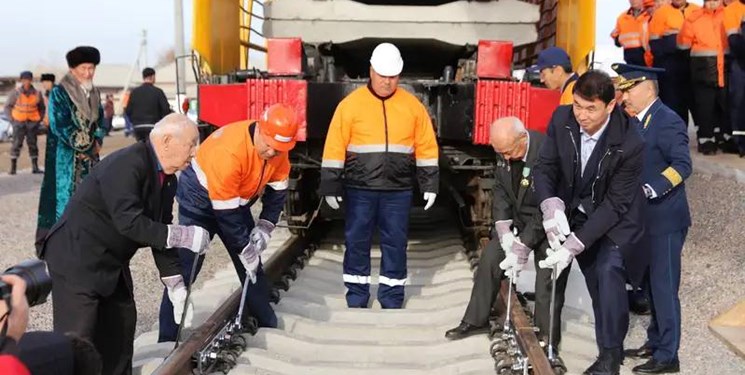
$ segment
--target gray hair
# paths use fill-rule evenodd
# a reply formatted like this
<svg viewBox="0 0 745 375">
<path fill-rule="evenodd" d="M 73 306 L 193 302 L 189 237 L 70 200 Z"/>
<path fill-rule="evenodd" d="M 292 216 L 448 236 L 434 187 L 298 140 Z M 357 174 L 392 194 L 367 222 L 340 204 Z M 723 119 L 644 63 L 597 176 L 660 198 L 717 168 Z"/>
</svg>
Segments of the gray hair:
<svg viewBox="0 0 745 375">
<path fill-rule="evenodd" d="M 149 136 L 151 141 L 166 135 L 175 135 L 183 133 L 188 127 L 196 128 L 196 124 L 184 114 L 172 113 L 163 118 L 155 124 Z"/>
<path fill-rule="evenodd" d="M 490 130 L 492 129 L 500 123 L 505 123 L 509 122 L 512 126 L 511 130 L 512 130 L 514 136 L 518 136 L 527 132 L 524 124 L 519 118 L 512 116 L 506 116 L 508 117 L 503 117 L 495 120 L 492 124 Z"/>
</svg>

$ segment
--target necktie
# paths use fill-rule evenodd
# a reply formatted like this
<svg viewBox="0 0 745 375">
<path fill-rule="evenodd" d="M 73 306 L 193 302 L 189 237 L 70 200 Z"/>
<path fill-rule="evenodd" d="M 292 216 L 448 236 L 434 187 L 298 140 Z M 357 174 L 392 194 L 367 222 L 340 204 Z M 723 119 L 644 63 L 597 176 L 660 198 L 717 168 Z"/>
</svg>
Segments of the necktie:
<svg viewBox="0 0 745 375">
<path fill-rule="evenodd" d="M 163 171 L 159 171 L 159 177 L 160 185 L 163 186 L 164 181 L 166 177 L 166 175 Z"/>
</svg>

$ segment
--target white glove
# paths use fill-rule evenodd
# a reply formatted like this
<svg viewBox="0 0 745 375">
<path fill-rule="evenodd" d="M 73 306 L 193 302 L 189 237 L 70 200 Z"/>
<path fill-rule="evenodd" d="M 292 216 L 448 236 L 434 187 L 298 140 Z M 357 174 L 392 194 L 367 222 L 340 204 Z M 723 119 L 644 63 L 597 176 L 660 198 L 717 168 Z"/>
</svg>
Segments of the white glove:
<svg viewBox="0 0 745 375">
<path fill-rule="evenodd" d="M 555 277 L 558 277 L 564 269 L 568 267 L 573 261 L 574 257 L 570 251 L 564 247 L 560 247 L 559 249 L 555 250 L 547 249 L 547 257 L 543 260 L 538 262 L 540 268 L 550 269 L 556 266 L 556 272 Z"/>
<path fill-rule="evenodd" d="M 434 203 L 437 195 L 436 193 L 429 192 L 425 192 L 423 195 L 423 199 L 427 202 L 424 208 L 424 210 L 428 210 Z"/>
<path fill-rule="evenodd" d="M 274 229 L 275 225 L 268 221 L 269 220 L 261 219 L 256 223 L 250 234 L 249 246 L 253 247 L 254 251 L 260 254 L 267 248 L 268 243 L 271 238 L 271 233 Z"/>
<path fill-rule="evenodd" d="M 181 319 L 184 307 L 187 297 L 187 289 L 184 284 L 182 276 L 179 275 L 170 277 L 162 278 L 163 283 L 166 285 L 168 296 L 173 306 L 174 321 L 178 324 L 181 324 Z M 190 327 L 193 316 L 193 304 L 189 301 L 183 327 Z"/>
<path fill-rule="evenodd" d="M 511 249 L 514 242 L 516 238 L 511 229 L 512 220 L 501 220 L 495 222 L 495 229 L 497 233 L 500 244 L 503 250 L 507 252 Z"/>
<path fill-rule="evenodd" d="M 339 209 L 340 205 L 338 204 L 342 201 L 342 197 L 338 196 L 325 196 L 325 200 L 328 205 L 333 209 L 335 210 Z"/>
<path fill-rule="evenodd" d="M 256 283 L 257 276 L 257 272 L 260 261 L 259 255 L 254 247 L 253 248 L 250 242 L 243 250 L 239 256 L 239 258 L 243 265 L 246 270 L 246 276 L 248 280 L 252 283 Z"/>
<path fill-rule="evenodd" d="M 505 271 L 506 276 L 514 282 L 516 279 L 519 273 L 523 268 L 523 264 L 520 264 L 518 260 L 518 256 L 510 251 L 506 251 L 506 257 L 499 265 L 500 268 Z"/>
<path fill-rule="evenodd" d="M 552 197 L 541 202 L 540 207 L 544 218 L 543 225 L 549 244 L 552 249 L 558 249 L 570 233 L 570 227 L 566 216 L 564 212 L 565 208 L 564 202 L 560 199 L 556 197 Z"/>
<path fill-rule="evenodd" d="M 208 231 L 201 227 L 197 226 L 171 225 L 167 225 L 168 231 L 166 248 L 186 248 L 197 254 L 201 255 L 205 254 L 208 249 L 210 241 L 210 236 Z"/>
</svg>

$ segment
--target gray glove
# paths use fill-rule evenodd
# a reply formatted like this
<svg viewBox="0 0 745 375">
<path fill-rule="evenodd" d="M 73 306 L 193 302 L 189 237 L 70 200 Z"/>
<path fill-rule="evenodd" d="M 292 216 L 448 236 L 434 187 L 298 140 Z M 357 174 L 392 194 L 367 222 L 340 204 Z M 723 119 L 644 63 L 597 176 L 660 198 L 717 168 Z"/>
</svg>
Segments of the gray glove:
<svg viewBox="0 0 745 375">
<path fill-rule="evenodd" d="M 253 247 L 252 251 L 253 250 L 260 254 L 267 248 L 268 243 L 271 238 L 271 234 L 275 227 L 275 225 L 269 221 L 264 219 L 260 219 L 252 230 L 250 234 L 250 241 L 248 246 Z"/>
<path fill-rule="evenodd" d="M 208 231 L 201 227 L 197 226 L 168 225 L 168 235 L 166 247 L 169 248 L 185 248 L 200 255 L 205 254 L 208 248 L 210 241 L 210 236 Z"/>
</svg>

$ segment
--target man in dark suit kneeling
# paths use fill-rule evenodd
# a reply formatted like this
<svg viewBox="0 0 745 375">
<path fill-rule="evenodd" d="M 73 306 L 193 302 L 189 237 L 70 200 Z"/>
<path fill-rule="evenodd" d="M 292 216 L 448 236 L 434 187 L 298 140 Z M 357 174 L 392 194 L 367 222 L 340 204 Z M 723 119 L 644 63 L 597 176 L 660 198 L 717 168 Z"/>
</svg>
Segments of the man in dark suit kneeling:
<svg viewBox="0 0 745 375">
<path fill-rule="evenodd" d="M 536 249 L 535 263 L 545 258 L 548 245 L 542 222 L 542 217 L 535 194 L 532 172 L 545 136 L 538 132 L 526 130 L 522 122 L 516 117 L 507 117 L 495 121 L 490 128 L 490 142 L 497 154 L 493 208 L 493 218 L 495 222 L 495 234 L 482 253 L 471 297 L 465 314 L 459 326 L 446 332 L 446 337 L 450 339 L 460 339 L 476 333 L 487 332 L 489 312 L 496 299 L 503 271 L 513 279 L 527 262 L 530 251 Z M 540 331 L 539 335 L 547 342 L 549 329 L 549 313 L 552 279 L 550 270 L 541 269 L 536 266 L 537 272 L 535 286 L 536 296 L 535 319 Z M 560 319 L 569 269 L 568 267 L 557 280 L 556 309 L 553 340 L 557 348 L 560 340 Z"/>
<path fill-rule="evenodd" d="M 174 173 L 187 167 L 195 153 L 198 137 L 197 126 L 184 115 L 170 114 L 155 125 L 148 142 L 140 142 L 110 154 L 99 163 L 77 188 L 59 221 L 52 227 L 39 256 L 46 260 L 53 280 L 53 303 L 54 331 L 62 333 L 72 332 L 92 342 L 101 355 L 103 362 L 103 374 L 131 374 L 133 347 L 136 320 L 136 312 L 129 262 L 139 248 L 151 247 L 157 268 L 173 302 L 175 319 L 180 322 L 187 294 L 182 277 L 177 252 L 166 249 L 183 247 L 202 254 L 209 244 L 209 235 L 202 227 L 171 225 L 173 199 L 177 188 Z M 185 324 L 190 319 L 187 312 Z"/>
</svg>

